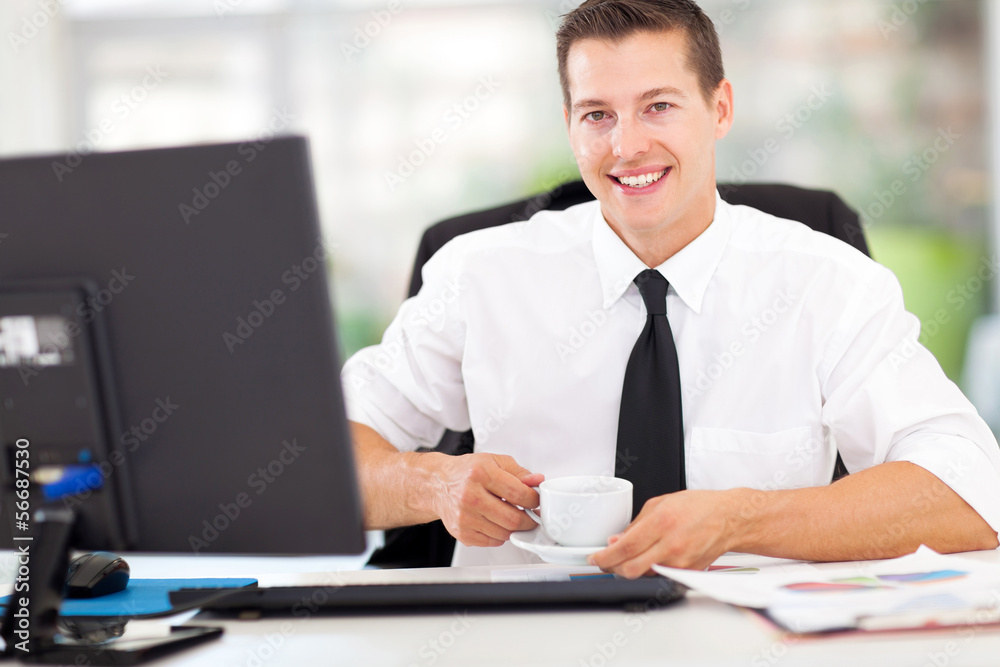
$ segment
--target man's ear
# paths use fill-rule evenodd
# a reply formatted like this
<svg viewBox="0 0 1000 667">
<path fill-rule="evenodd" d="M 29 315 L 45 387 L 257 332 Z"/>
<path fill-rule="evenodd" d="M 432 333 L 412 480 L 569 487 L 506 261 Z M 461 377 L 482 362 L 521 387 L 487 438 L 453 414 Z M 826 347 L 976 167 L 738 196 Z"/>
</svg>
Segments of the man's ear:
<svg viewBox="0 0 1000 667">
<path fill-rule="evenodd" d="M 715 93 L 714 100 L 714 106 L 716 114 L 716 139 L 721 139 L 727 135 L 734 121 L 734 106 L 733 91 L 731 83 L 728 79 L 723 79 L 720 83 Z"/>
<path fill-rule="evenodd" d="M 564 119 L 567 129 L 569 129 L 569 114 L 568 110 L 564 105 L 563 107 Z"/>
</svg>

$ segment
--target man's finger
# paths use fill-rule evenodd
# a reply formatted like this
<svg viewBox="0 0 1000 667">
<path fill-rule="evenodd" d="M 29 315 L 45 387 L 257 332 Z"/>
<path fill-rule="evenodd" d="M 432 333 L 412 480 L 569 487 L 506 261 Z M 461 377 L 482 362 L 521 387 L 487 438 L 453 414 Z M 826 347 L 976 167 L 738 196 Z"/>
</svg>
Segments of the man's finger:
<svg viewBox="0 0 1000 667">
<path fill-rule="evenodd" d="M 590 557 L 589 561 L 603 570 L 624 576 L 628 578 L 635 578 L 645 575 L 658 560 L 657 540 L 650 541 L 637 539 L 635 535 L 623 536 L 606 549 Z"/>
<path fill-rule="evenodd" d="M 457 531 L 458 534 L 452 534 L 458 541 L 467 546 L 486 547 L 494 547 L 499 546 L 505 542 L 476 530 L 466 529 L 467 530 Z"/>
<path fill-rule="evenodd" d="M 518 478 L 521 483 L 531 487 L 538 487 L 545 479 L 544 475 L 540 473 L 531 473 L 526 475 L 525 475 Z"/>
<path fill-rule="evenodd" d="M 494 460 L 501 469 L 513 475 L 518 478 L 532 474 L 532 472 L 519 464 L 517 462 L 514 458 L 506 455 L 495 455 Z"/>
<path fill-rule="evenodd" d="M 613 542 L 609 539 L 609 546 L 589 557 L 588 562 L 599 567 L 604 570 L 609 571 L 637 557 L 651 548 L 658 540 L 659 536 L 653 530 L 635 530 L 620 534 Z M 639 521 L 638 516 L 632 525 L 636 525 Z"/>
<path fill-rule="evenodd" d="M 505 530 L 510 531 L 528 530 L 533 528 L 537 525 L 524 511 L 501 499 L 496 499 L 484 505 L 484 513 L 487 519 L 498 525 Z"/>
<path fill-rule="evenodd" d="M 527 530 L 533 528 L 536 524 L 521 510 L 484 490 L 481 489 L 475 503 L 467 505 L 460 520 L 465 525 L 503 542 L 508 540 L 511 532 L 519 530 Z"/>
<path fill-rule="evenodd" d="M 494 495 L 505 500 L 509 503 L 522 507 L 534 508 L 539 505 L 539 499 L 537 491 L 523 483 L 515 476 L 505 470 L 499 470 L 495 475 L 491 475 L 485 486 L 488 491 Z"/>
<path fill-rule="evenodd" d="M 496 456 L 495 460 L 500 469 L 508 473 L 517 479 L 522 484 L 528 487 L 536 487 L 544 481 L 544 475 L 540 473 L 534 473 L 518 464 L 512 457 L 503 455 L 501 456 Z M 530 506 L 535 507 L 536 505 Z"/>
</svg>

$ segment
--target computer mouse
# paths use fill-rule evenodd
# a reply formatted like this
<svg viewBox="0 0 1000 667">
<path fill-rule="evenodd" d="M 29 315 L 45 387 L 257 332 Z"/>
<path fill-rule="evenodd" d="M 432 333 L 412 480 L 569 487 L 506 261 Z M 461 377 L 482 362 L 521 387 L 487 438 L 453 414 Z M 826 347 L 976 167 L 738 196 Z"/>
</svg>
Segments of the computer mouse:
<svg viewBox="0 0 1000 667">
<path fill-rule="evenodd" d="M 65 592 L 65 598 L 94 598 L 118 592 L 125 589 L 130 577 L 130 568 L 123 558 L 109 552 L 99 551 L 79 556 L 71 562 L 68 569 Z"/>
</svg>

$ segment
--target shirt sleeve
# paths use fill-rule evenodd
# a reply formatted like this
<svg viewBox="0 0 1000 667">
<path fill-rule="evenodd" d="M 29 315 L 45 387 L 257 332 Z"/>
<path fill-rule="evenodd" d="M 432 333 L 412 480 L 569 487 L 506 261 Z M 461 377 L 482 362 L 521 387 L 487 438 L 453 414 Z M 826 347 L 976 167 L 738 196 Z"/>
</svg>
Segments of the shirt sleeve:
<svg viewBox="0 0 1000 667">
<path fill-rule="evenodd" d="M 341 373 L 348 419 L 367 425 L 400 450 L 406 451 L 436 446 L 446 428 L 458 431 L 469 430 L 470 423 L 461 366 L 466 330 L 461 301 L 467 286 L 459 268 L 454 242 L 440 249 L 423 268 L 423 287 L 418 294 L 403 303 L 379 344 L 360 350 L 347 361 Z"/>
<path fill-rule="evenodd" d="M 875 267 L 872 275 L 857 283 L 839 319 L 841 324 L 828 346 L 828 362 L 823 372 L 824 418 L 849 471 L 853 472 L 887 461 L 910 461 L 933 473 L 975 509 L 995 531 L 1000 531 L 1000 448 L 994 435 L 959 388 L 949 380 L 932 354 L 918 342 L 921 322 L 904 308 L 902 292 L 894 275 L 883 267 Z M 914 508 L 929 507 L 931 497 L 913 498 Z"/>
</svg>

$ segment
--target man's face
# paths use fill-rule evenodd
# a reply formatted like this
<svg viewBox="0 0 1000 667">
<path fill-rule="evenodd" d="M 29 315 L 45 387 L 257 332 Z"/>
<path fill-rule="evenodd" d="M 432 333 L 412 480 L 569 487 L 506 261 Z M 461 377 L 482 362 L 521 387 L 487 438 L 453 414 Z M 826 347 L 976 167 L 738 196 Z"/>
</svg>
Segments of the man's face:
<svg viewBox="0 0 1000 667">
<path fill-rule="evenodd" d="M 565 111 L 571 145 L 585 183 L 600 201 L 605 219 L 626 243 L 661 238 L 663 234 L 698 235 L 713 218 L 715 202 L 715 141 L 726 134 L 732 122 L 732 98 L 730 82 L 724 81 L 708 103 L 702 96 L 696 75 L 686 65 L 686 37 L 680 30 L 663 33 L 638 32 L 618 44 L 590 38 L 571 45 L 566 64 L 572 108 Z"/>
</svg>

